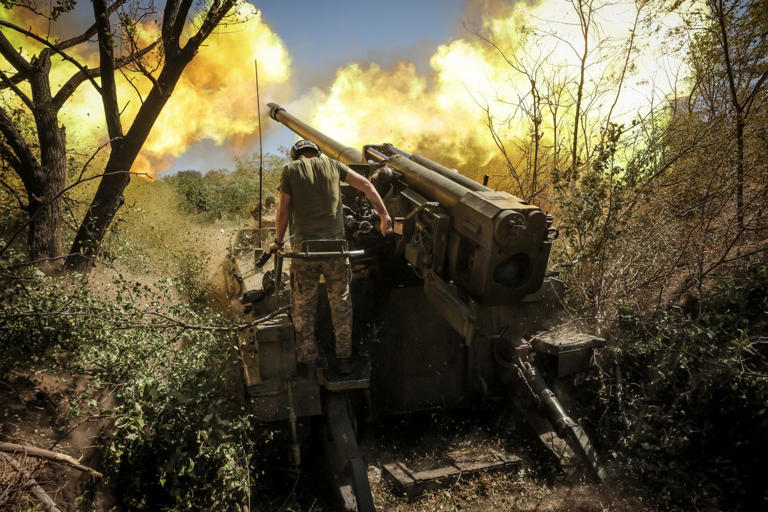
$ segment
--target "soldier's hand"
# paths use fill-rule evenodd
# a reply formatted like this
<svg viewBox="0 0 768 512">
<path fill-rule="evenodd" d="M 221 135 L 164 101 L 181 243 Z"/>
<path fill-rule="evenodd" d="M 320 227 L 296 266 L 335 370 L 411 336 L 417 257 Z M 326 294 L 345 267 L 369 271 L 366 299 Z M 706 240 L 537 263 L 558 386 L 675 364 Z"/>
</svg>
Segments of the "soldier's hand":
<svg viewBox="0 0 768 512">
<path fill-rule="evenodd" d="M 392 225 L 392 221 L 391 216 L 387 215 L 381 218 L 380 229 L 383 236 L 385 236 L 393 232 Z"/>
<path fill-rule="evenodd" d="M 269 253 L 273 253 L 283 249 L 284 246 L 282 245 L 278 245 L 277 243 L 273 242 L 269 247 Z"/>
</svg>

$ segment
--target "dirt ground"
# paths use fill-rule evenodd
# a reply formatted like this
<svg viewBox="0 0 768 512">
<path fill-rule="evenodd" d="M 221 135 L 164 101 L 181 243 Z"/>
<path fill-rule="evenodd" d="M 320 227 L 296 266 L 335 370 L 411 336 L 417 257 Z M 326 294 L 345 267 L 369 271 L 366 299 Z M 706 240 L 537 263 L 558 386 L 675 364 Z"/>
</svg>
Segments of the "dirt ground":
<svg viewBox="0 0 768 512">
<path fill-rule="evenodd" d="M 102 389 L 91 403 L 84 403 L 79 397 L 88 388 L 90 378 L 86 375 L 68 375 L 39 370 L 21 372 L 13 371 L 0 380 L 0 437 L 3 441 L 43 448 L 70 455 L 86 466 L 98 468 L 102 450 L 100 440 L 109 426 L 110 417 L 98 415 L 98 410 L 111 409 L 114 405 L 114 397 L 110 390 Z M 112 501 L 108 489 L 98 484 L 93 486 L 93 477 L 64 465 L 48 463 L 34 458 L 15 455 L 22 465 L 44 488 L 57 504 L 76 504 L 87 490 L 91 488 L 88 498 L 92 510 L 109 510 Z M 0 493 L 13 490 L 21 482 L 17 473 L 4 465 L 0 470 Z M 11 497 L 7 507 L 19 497 L 18 510 L 37 510 L 39 503 L 25 491 Z M 70 510 L 65 505 L 62 510 Z"/>
<path fill-rule="evenodd" d="M 445 488 L 428 492 L 413 501 L 402 496 L 382 477 L 381 464 L 396 456 L 392 449 L 401 438 L 402 432 L 385 424 L 377 427 L 363 441 L 369 464 L 369 474 L 377 510 L 392 512 L 460 511 L 475 512 L 502 511 L 537 512 L 560 511 L 589 512 L 638 512 L 650 510 L 630 489 L 616 482 L 598 485 L 579 477 L 551 476 L 545 479 L 536 470 L 525 466 L 512 472 L 485 474 L 468 478 L 460 478 Z M 13 373 L 6 378 L 0 388 L 1 431 L 2 439 L 60 451 L 80 459 L 83 464 L 98 467 L 99 440 L 108 424 L 108 419 L 90 414 L 90 409 L 108 408 L 112 402 L 111 394 L 104 393 L 97 404 L 77 404 L 77 396 L 88 384 L 87 376 L 64 376 L 41 372 L 34 374 Z M 284 510 L 321 512 L 333 510 L 332 496 L 320 490 L 324 480 L 321 462 L 310 460 L 299 482 L 286 474 L 261 483 L 272 486 L 252 510 L 261 511 Z M 26 468 L 36 476 L 58 504 L 74 504 L 90 484 L 90 476 L 55 464 L 43 468 L 37 459 L 22 460 Z M 112 502 L 108 490 L 98 484 L 89 497 L 87 509 L 97 511 L 111 510 Z M 453 427 L 440 428 L 440 435 L 450 434 Z M 0 479 L 6 484 L 11 473 L 6 472 Z M 465 430 L 467 424 L 456 426 L 456 432 Z M 32 507 L 36 503 L 30 498 L 25 505 Z M 383 446 L 371 448 L 370 444 L 378 442 Z M 81 411 L 71 409 L 85 406 Z M 255 494 L 265 489 L 254 489 Z"/>
<path fill-rule="evenodd" d="M 627 489 L 619 488 L 612 484 L 601 486 L 578 480 L 574 481 L 559 481 L 551 484 L 540 481 L 532 475 L 524 474 L 491 474 L 459 482 L 454 486 L 443 490 L 431 491 L 419 499 L 411 502 L 401 497 L 397 497 L 380 483 L 373 484 L 378 509 L 394 512 L 458 511 L 477 512 L 506 511 L 525 512 L 637 512 L 650 510 Z"/>
<path fill-rule="evenodd" d="M 575 512 L 649 512 L 655 509 L 646 505 L 642 497 L 620 477 L 615 477 L 602 484 L 597 484 L 578 469 L 570 476 L 553 467 L 552 459 L 543 464 L 540 451 L 531 450 L 531 440 L 515 428 L 501 428 L 507 420 L 499 415 L 499 408 L 491 407 L 483 410 L 446 412 L 440 411 L 386 419 L 358 427 L 358 440 L 360 449 L 368 465 L 368 476 L 377 510 L 389 512 L 430 512 L 434 511 Z M 303 430 L 301 471 L 290 470 L 290 435 L 286 429 L 275 433 L 277 442 L 272 445 L 274 452 L 264 453 L 266 471 L 253 488 L 252 511 L 330 512 L 335 510 L 335 499 L 327 478 L 328 474 L 320 437 L 307 432 L 313 425 L 300 423 L 300 437 Z M 383 466 L 394 461 L 406 462 L 414 468 L 428 460 L 439 460 L 446 452 L 471 443 L 482 451 L 486 446 L 520 456 L 523 460 L 519 466 L 493 473 L 481 473 L 471 476 L 461 475 L 442 488 L 429 491 L 413 499 L 409 499 L 383 476 Z"/>
</svg>

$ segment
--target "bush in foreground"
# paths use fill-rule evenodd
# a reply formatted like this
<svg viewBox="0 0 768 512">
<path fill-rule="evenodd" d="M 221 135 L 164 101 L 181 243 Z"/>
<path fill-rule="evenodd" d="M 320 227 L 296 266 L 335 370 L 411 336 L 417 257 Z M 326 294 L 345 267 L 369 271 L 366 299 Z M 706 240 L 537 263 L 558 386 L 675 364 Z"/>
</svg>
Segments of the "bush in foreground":
<svg viewBox="0 0 768 512">
<path fill-rule="evenodd" d="M 252 423 L 236 398 L 230 365 L 236 345 L 235 334 L 197 327 L 226 324 L 218 315 L 172 302 L 170 280 L 148 286 L 126 281 L 117 276 L 105 292 L 96 295 L 79 276 L 47 277 L 28 267 L 19 267 L 12 273 L 4 271 L 0 283 L 0 343 L 3 347 L 0 364 L 3 374 L 12 368 L 90 375 L 90 395 L 78 397 L 82 403 L 90 402 L 99 390 L 114 389 L 118 404 L 111 410 L 98 411 L 100 417 L 112 416 L 114 421 L 103 441 L 104 451 L 103 471 L 120 507 L 127 509 L 162 510 L 233 510 L 246 501 L 252 480 L 253 440 L 257 438 Z M 21 259 L 14 256 L 0 263 L 4 269 L 13 268 Z"/>
<path fill-rule="evenodd" d="M 605 397 L 615 414 L 608 415 L 609 444 L 616 447 L 615 455 L 629 474 L 647 486 L 657 505 L 663 508 L 686 510 L 709 506 L 733 510 L 755 510 L 764 508 L 768 500 L 762 468 L 762 456 L 768 449 L 768 265 L 752 267 L 747 275 L 716 286 L 705 292 L 700 301 L 690 300 L 686 305 L 668 307 L 650 319 L 641 319 L 625 306 L 620 311 L 620 332 L 613 356 L 624 378 L 605 390 Z"/>
</svg>

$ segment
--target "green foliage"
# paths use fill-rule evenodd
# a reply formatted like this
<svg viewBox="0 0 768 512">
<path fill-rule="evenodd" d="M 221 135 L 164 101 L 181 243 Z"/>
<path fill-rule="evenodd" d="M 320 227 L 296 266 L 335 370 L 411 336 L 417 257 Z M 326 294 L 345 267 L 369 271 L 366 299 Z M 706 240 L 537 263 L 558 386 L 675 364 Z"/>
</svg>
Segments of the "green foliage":
<svg viewBox="0 0 768 512">
<path fill-rule="evenodd" d="M 245 502 L 248 491 L 249 473 L 249 460 L 252 455 L 251 440 L 255 423 L 240 407 L 227 374 L 232 340 L 225 342 L 206 336 L 195 336 L 182 341 L 183 346 L 168 350 L 149 343 L 143 349 L 159 349 L 167 359 L 161 362 L 155 354 L 145 359 L 134 347 L 133 353 L 139 353 L 136 363 L 147 368 L 132 379 L 131 385 L 120 392 L 121 404 L 115 411 L 114 435 L 107 449 L 106 461 L 112 483 L 123 506 L 132 509 L 165 510 L 235 510 L 238 504 Z M 122 366 L 128 364 L 124 355 L 118 363 Z"/>
<path fill-rule="evenodd" d="M 91 389 L 114 388 L 117 404 L 113 409 L 100 411 L 100 415 L 114 417 L 103 464 L 104 474 L 122 510 L 235 510 L 246 498 L 252 464 L 256 462 L 252 439 L 256 438 L 253 422 L 237 400 L 237 377 L 231 365 L 236 348 L 235 332 L 199 329 L 194 326 L 225 324 L 219 314 L 177 303 L 169 278 L 150 286 L 125 280 L 118 274 L 97 293 L 79 276 L 46 277 L 31 267 L 18 267 L 23 256 L 10 251 L 0 264 L 4 276 L 0 281 L 0 365 L 3 374 L 12 368 L 45 368 L 91 376 Z M 76 403 L 71 412 L 78 415 Z M 86 404 L 91 396 L 81 397 Z"/>
<path fill-rule="evenodd" d="M 4 186 L 0 186 L 0 218 L 4 219 L 0 227 L 0 235 L 7 239 L 18 230 L 22 228 L 28 217 L 28 213 L 20 207 L 25 204 L 23 195 L 17 191 L 23 191 L 23 186 L 20 179 L 13 173 L 9 170 L 2 169 L 0 172 L 0 180 L 14 190 L 12 191 Z"/>
<path fill-rule="evenodd" d="M 763 265 L 752 269 L 748 275 L 714 287 L 699 300 L 690 299 L 685 306 L 669 306 L 648 322 L 625 305 L 619 310 L 620 331 L 614 355 L 623 375 L 621 402 L 616 403 L 617 395 L 603 396 L 608 402 L 619 407 L 604 431 L 609 433 L 609 444 L 626 471 L 647 486 L 658 505 L 666 509 L 690 510 L 695 507 L 725 508 L 731 510 L 755 510 L 763 507 L 766 499 L 764 480 L 759 469 L 764 462 L 761 455 L 768 450 L 768 362 L 768 266 Z"/>
<path fill-rule="evenodd" d="M 210 284 L 208 280 L 207 269 L 211 257 L 206 254 L 193 252 L 190 252 L 182 256 L 179 262 L 179 271 L 176 280 L 177 286 L 181 292 L 185 295 L 193 307 L 203 307 L 210 303 L 212 293 Z"/>
<path fill-rule="evenodd" d="M 572 309 L 597 320 L 603 326 L 608 324 L 620 300 L 641 301 L 646 285 L 641 284 L 657 271 L 672 249 L 664 236 L 664 225 L 658 225 L 664 219 L 647 207 L 654 199 L 652 181 L 654 177 L 654 146 L 637 151 L 626 161 L 621 139 L 626 131 L 624 126 L 611 124 L 603 131 L 601 143 L 595 148 L 594 159 L 589 167 L 565 174 L 555 174 L 553 183 L 557 207 L 553 214 L 561 234 L 560 240 L 555 244 L 553 258 L 557 263 L 567 263 L 571 269 L 563 275 L 569 287 L 569 305 Z"/>
<path fill-rule="evenodd" d="M 643 168 L 634 160 L 622 163 L 619 156 L 620 140 L 625 130 L 624 126 L 612 123 L 603 131 L 603 140 L 597 147 L 592 165 L 578 172 L 565 175 L 555 173 L 554 181 L 558 207 L 558 219 L 573 260 L 599 261 L 604 256 L 606 250 L 624 226 L 627 210 L 633 206 L 642 194 L 642 181 L 645 173 Z"/>
<path fill-rule="evenodd" d="M 137 279 L 145 280 L 145 274 L 171 276 L 177 292 L 192 306 L 199 309 L 212 303 L 213 291 L 210 281 L 213 270 L 212 264 L 222 259 L 228 239 L 229 225 L 223 224 L 228 229 L 208 224 L 200 224 L 198 217 L 183 213 L 178 206 L 176 189 L 172 184 L 164 181 L 150 182 L 135 179 L 126 191 L 126 203 L 111 226 L 101 258 L 131 274 Z"/>
<path fill-rule="evenodd" d="M 258 154 L 249 158 L 238 158 L 236 170 L 232 172 L 224 170 L 211 170 L 204 175 L 197 171 L 189 170 L 180 172 L 163 180 L 173 185 L 177 190 L 181 199 L 180 203 L 186 212 L 198 215 L 206 222 L 224 219 L 239 219 L 247 216 L 258 200 L 259 180 L 258 174 L 259 168 Z M 263 197 L 276 196 L 280 171 L 285 162 L 284 158 L 269 154 L 265 156 L 262 172 L 263 178 Z"/>
</svg>

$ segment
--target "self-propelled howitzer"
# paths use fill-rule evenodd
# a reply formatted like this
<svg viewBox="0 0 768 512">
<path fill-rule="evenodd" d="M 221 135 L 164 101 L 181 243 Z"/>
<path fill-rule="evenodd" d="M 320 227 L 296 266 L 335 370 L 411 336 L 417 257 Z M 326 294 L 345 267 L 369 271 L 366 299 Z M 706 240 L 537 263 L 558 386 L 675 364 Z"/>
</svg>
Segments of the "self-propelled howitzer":
<svg viewBox="0 0 768 512">
<path fill-rule="evenodd" d="M 270 116 L 302 137 L 316 143 L 325 155 L 343 162 L 372 180 L 395 222 L 396 236 L 384 237 L 373 228 L 378 225 L 375 212 L 360 193 L 348 186 L 342 186 L 345 240 L 318 242 L 315 247 L 291 248 L 284 257 L 304 257 L 336 251 L 352 256 L 353 335 L 358 367 L 351 377 L 338 379 L 328 370 L 332 341 L 322 297 L 317 329 L 322 363 L 316 378 L 296 376 L 294 329 L 289 313 L 278 314 L 289 298 L 280 254 L 273 269 L 263 274 L 243 257 L 242 240 L 270 240 L 265 234 L 242 231 L 230 252 L 232 287 L 250 319 L 271 317 L 241 335 L 244 374 L 253 414 L 263 422 L 289 421 L 294 437 L 294 460 L 301 459 L 296 432 L 302 417 L 322 416 L 326 423 L 327 454 L 345 510 L 374 510 L 363 455 L 355 440 L 354 425 L 359 421 L 440 408 L 465 408 L 487 400 L 511 403 L 525 422 L 563 461 L 580 460 L 597 479 L 604 476 L 593 448 L 583 429 L 569 415 L 552 389 L 565 390 L 574 376 L 590 370 L 594 348 L 603 341 L 593 336 L 550 329 L 557 321 L 559 281 L 546 272 L 550 248 L 557 234 L 548 213 L 506 192 L 496 191 L 421 155 L 409 155 L 390 144 L 368 145 L 361 151 L 347 147 L 293 117 L 278 105 L 270 104 Z M 427 472 L 411 471 L 405 463 L 383 463 L 382 474 L 408 494 L 480 468 L 513 465 L 515 458 L 490 450 L 495 455 L 481 463 L 457 460 Z"/>
</svg>

